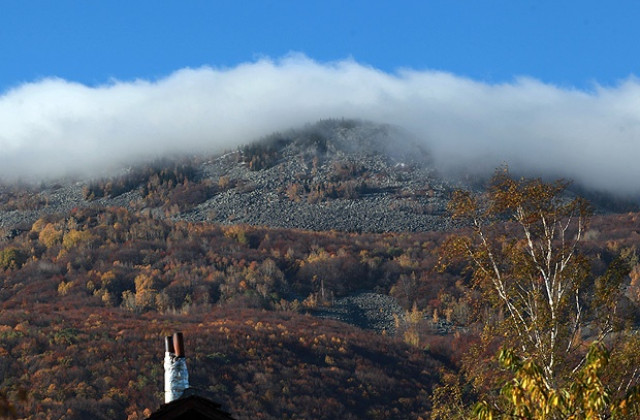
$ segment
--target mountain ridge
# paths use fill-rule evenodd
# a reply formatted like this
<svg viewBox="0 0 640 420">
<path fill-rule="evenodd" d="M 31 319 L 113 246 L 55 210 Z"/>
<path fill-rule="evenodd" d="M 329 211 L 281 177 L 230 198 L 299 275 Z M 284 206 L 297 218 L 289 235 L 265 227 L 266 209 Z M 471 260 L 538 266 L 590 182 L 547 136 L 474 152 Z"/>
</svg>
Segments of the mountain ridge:
<svg viewBox="0 0 640 420">
<path fill-rule="evenodd" d="M 313 230 L 369 231 L 373 232 L 433 230 L 447 228 L 444 215 L 448 193 L 456 186 L 439 177 L 430 162 L 428 152 L 398 128 L 373 123 L 349 120 L 324 120 L 300 129 L 271 135 L 236 150 L 218 156 L 159 161 L 150 165 L 158 168 L 147 171 L 134 168 L 121 175 L 105 179 L 45 184 L 32 188 L 22 199 L 23 205 L 7 205 L 6 199 L 0 215 L 0 227 L 11 228 L 32 222 L 43 215 L 68 211 L 74 207 L 97 206 L 122 206 L 173 219 L 234 224 L 238 223 Z M 150 193 L 148 184 L 157 181 L 158 173 L 179 169 L 181 165 L 189 166 L 185 172 L 196 172 L 169 181 L 168 189 L 176 190 L 180 183 L 197 185 L 203 196 L 196 199 L 194 205 L 184 205 L 187 200 L 171 203 L 161 200 L 146 200 Z"/>
<path fill-rule="evenodd" d="M 320 231 L 333 229 L 350 232 L 389 232 L 447 230 L 453 228 L 445 210 L 451 191 L 460 188 L 483 190 L 484 178 L 461 174 L 444 176 L 439 173 L 423 143 L 399 127 L 359 120 L 327 119 L 295 129 L 273 133 L 232 151 L 217 155 L 167 158 L 132 166 L 113 176 L 99 179 L 44 181 L 38 186 L 23 184 L 0 185 L 0 228 L 9 231 L 25 229 L 36 220 L 48 214 L 65 213 L 76 207 L 120 207 L 174 220 L 228 224 L 244 224 Z M 633 201 L 577 185 L 572 189 L 591 200 L 598 212 L 615 212 L 638 211 L 638 205 Z"/>
</svg>

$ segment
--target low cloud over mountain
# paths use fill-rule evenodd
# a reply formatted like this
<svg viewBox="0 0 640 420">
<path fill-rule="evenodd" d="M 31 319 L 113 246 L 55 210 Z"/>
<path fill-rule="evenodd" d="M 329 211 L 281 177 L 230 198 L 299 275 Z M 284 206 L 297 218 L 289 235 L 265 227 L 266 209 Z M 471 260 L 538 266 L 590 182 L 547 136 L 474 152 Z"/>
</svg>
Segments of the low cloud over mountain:
<svg viewBox="0 0 640 420">
<path fill-rule="evenodd" d="M 158 80 L 113 81 L 105 85 L 88 86 L 52 77 L 16 87 L 0 95 L 0 177 L 34 179 L 80 173 L 96 173 L 133 160 L 151 158 L 170 153 L 217 152 L 230 149 L 270 133 L 326 118 L 358 118 L 402 126 L 424 142 L 433 155 L 436 164 L 443 170 L 461 168 L 487 172 L 505 162 L 519 172 L 572 178 L 591 187 L 624 194 L 639 194 L 640 165 L 635 162 L 640 154 L 640 82 L 633 77 L 613 87 L 594 86 L 588 91 L 550 85 L 530 78 L 519 78 L 507 83 L 491 84 L 437 71 L 402 70 L 389 74 L 351 60 L 328 63 L 318 63 L 303 56 L 294 55 L 278 60 L 263 59 L 231 68 L 211 68 L 183 69 Z"/>
</svg>

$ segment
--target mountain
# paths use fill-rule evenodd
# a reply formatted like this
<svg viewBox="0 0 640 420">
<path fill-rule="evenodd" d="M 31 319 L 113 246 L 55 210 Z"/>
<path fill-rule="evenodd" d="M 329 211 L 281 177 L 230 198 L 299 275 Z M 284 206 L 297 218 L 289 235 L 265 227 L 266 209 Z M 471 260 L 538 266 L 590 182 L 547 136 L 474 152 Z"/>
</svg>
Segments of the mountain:
<svg viewBox="0 0 640 420">
<path fill-rule="evenodd" d="M 122 206 L 174 219 L 306 229 L 322 231 L 331 229 L 372 232 L 441 230 L 448 227 L 445 215 L 447 197 L 456 184 L 439 177 L 431 163 L 429 153 L 414 139 L 398 128 L 366 122 L 346 120 L 326 120 L 298 129 L 270 135 L 253 143 L 220 156 L 167 159 L 129 168 L 119 175 L 103 179 L 45 182 L 38 187 L 4 186 L 0 206 L 0 227 L 9 228 L 29 224 L 42 215 L 68 211 L 74 207 L 95 206 Z"/>
<path fill-rule="evenodd" d="M 452 186 L 440 180 L 430 165 L 429 154 L 397 128 L 362 122 L 331 120 L 267 137 L 219 156 L 176 157 L 133 166 L 114 176 L 97 179 L 44 181 L 39 185 L 3 184 L 0 193 L 0 380 L 2 395 L 24 418 L 37 413 L 53 418 L 142 418 L 160 404 L 162 387 L 161 338 L 172 330 L 183 330 L 192 353 L 188 356 L 193 386 L 220 403 L 237 418 L 391 418 L 415 418 L 428 412 L 430 391 L 438 376 L 450 363 L 440 350 L 425 351 L 405 342 L 405 311 L 417 285 L 411 274 L 424 276 L 434 242 L 421 234 L 414 237 L 348 232 L 443 229 L 446 197 Z M 404 249 L 420 257 L 425 266 L 405 265 Z"/>
<path fill-rule="evenodd" d="M 432 387 L 458 368 L 462 356 L 482 330 L 476 312 L 483 302 L 461 266 L 442 272 L 435 270 L 440 247 L 454 228 L 446 213 L 447 200 L 455 187 L 483 188 L 483 180 L 461 177 L 456 181 L 439 175 L 423 143 L 396 127 L 352 120 L 328 120 L 265 137 L 238 149 L 214 156 L 184 156 L 142 163 L 105 178 L 44 181 L 39 185 L 9 184 L 0 186 L 0 409 L 10 402 L 24 418 L 144 418 L 162 402 L 162 337 L 180 329 L 187 338 L 187 362 L 197 391 L 218 401 L 237 418 L 429 418 Z M 639 213 L 599 213 L 583 236 L 594 276 L 601 276 L 620 252 L 640 247 Z M 627 313 L 634 323 L 640 322 L 640 285 L 637 267 L 633 279 L 624 278 L 624 294 L 616 310 Z"/>
<path fill-rule="evenodd" d="M 462 174 L 444 177 L 438 173 L 423 142 L 397 127 L 353 120 L 325 120 L 297 129 L 272 134 L 240 148 L 217 156 L 198 156 L 166 158 L 129 167 L 119 173 L 105 178 L 44 181 L 38 186 L 23 184 L 0 185 L 0 228 L 10 231 L 27 227 L 44 214 L 63 213 L 78 207 L 123 207 L 174 220 L 201 221 L 228 224 L 244 224 L 323 231 L 332 229 L 353 232 L 393 232 L 447 230 L 452 227 L 446 215 L 446 204 L 451 191 L 457 188 L 483 189 L 483 179 Z M 572 190 L 589 199 L 599 212 L 638 211 L 638 204 L 634 201 L 577 185 Z"/>
</svg>

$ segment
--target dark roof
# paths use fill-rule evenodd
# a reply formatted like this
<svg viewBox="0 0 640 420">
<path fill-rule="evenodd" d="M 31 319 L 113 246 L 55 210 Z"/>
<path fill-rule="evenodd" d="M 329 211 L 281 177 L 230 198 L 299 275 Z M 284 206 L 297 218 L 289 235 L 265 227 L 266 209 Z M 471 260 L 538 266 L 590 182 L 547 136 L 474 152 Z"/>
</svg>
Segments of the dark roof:
<svg viewBox="0 0 640 420">
<path fill-rule="evenodd" d="M 229 413 L 220 410 L 220 405 L 208 399 L 194 395 L 181 398 L 166 404 L 161 405 L 160 409 L 153 413 L 147 420 L 187 419 L 192 420 L 233 420 Z"/>
</svg>

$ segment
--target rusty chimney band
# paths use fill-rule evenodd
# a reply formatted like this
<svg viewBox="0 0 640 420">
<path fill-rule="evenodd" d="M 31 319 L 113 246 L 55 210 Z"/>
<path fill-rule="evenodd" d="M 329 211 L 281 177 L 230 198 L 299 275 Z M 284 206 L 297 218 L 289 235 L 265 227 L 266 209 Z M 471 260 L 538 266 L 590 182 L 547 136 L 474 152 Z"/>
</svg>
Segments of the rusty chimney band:
<svg viewBox="0 0 640 420">
<path fill-rule="evenodd" d="M 173 344 L 174 352 L 177 357 L 185 357 L 184 341 L 182 332 L 177 332 L 173 334 Z"/>
<path fill-rule="evenodd" d="M 165 339 L 165 352 L 172 353 L 172 354 L 175 352 L 173 342 L 173 337 L 171 336 L 166 336 Z"/>
</svg>

